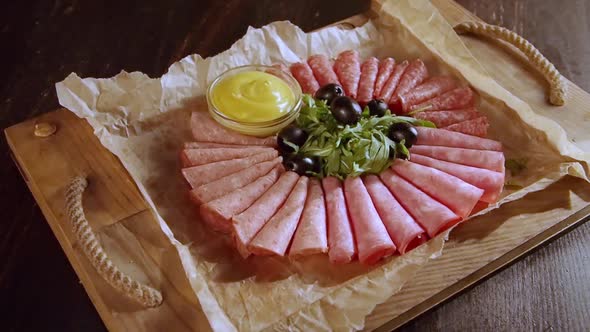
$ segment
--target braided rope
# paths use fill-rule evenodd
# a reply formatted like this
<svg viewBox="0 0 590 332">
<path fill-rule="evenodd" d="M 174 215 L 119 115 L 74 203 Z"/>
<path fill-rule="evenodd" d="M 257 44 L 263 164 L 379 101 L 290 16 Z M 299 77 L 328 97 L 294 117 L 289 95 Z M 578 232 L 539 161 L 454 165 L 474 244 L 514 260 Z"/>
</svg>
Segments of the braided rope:
<svg viewBox="0 0 590 332">
<path fill-rule="evenodd" d="M 518 48 L 532 63 L 534 67 L 542 73 L 550 85 L 550 89 L 549 100 L 551 104 L 559 106 L 564 105 L 567 92 L 566 85 L 559 72 L 552 63 L 548 60 L 528 41 L 514 32 L 505 28 L 480 22 L 465 22 L 455 26 L 454 28 L 458 34 L 469 33 L 500 39 L 509 43 Z"/>
<path fill-rule="evenodd" d="M 82 195 L 88 183 L 85 177 L 76 177 L 71 183 L 66 192 L 66 210 L 72 224 L 73 233 L 80 244 L 86 256 L 90 261 L 92 265 L 105 281 L 128 297 L 135 300 L 139 303 L 146 307 L 158 307 L 162 302 L 162 294 L 157 290 L 134 280 L 119 270 L 108 257 L 89 224 L 85 216 L 82 205 Z"/>
</svg>

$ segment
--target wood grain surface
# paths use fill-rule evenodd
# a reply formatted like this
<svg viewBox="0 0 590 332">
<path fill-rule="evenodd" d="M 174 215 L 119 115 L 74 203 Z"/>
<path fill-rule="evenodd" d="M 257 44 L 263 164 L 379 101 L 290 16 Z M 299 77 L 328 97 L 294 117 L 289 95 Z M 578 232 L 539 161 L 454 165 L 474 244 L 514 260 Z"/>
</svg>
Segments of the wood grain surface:
<svg viewBox="0 0 590 332">
<path fill-rule="evenodd" d="M 311 30 L 362 11 L 368 4 L 363 1 L 267 1 L 167 1 L 120 2 L 30 1 L 8 4 L 0 14 L 0 33 L 3 49 L 1 72 L 4 78 L 0 92 L 0 128 L 57 108 L 53 84 L 73 71 L 83 76 L 109 77 L 123 70 L 140 70 L 154 77 L 162 75 L 169 64 L 190 53 L 212 55 L 228 47 L 245 32 L 248 25 L 259 26 L 275 20 L 289 19 L 306 30 Z M 581 330 L 590 325 L 590 319 L 586 313 L 590 311 L 590 225 L 585 224 L 451 301 L 405 326 L 403 330 L 448 330 L 452 331 L 509 329 L 514 330 Z M 0 166 L 0 193 L 3 198 L 0 229 L 0 319 L 6 331 L 53 330 L 103 331 L 104 327 L 15 167 L 3 140 L 1 150 L 4 162 Z M 537 45 L 567 77 L 586 90 L 590 90 L 589 45 L 583 42 L 590 37 L 590 5 L 585 1 L 471 1 L 458 1 L 490 23 L 500 24 L 517 31 Z"/>
</svg>

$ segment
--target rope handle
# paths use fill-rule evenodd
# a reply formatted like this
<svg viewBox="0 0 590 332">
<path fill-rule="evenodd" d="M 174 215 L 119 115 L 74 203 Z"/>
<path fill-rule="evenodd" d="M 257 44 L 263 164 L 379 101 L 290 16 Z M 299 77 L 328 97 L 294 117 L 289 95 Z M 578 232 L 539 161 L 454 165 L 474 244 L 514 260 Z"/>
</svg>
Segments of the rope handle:
<svg viewBox="0 0 590 332">
<path fill-rule="evenodd" d="M 492 38 L 500 39 L 511 44 L 520 50 L 529 60 L 537 70 L 541 72 L 550 85 L 549 98 L 550 103 L 557 106 L 565 105 L 567 89 L 562 76 L 552 63 L 546 58 L 528 41 L 514 32 L 505 28 L 480 22 L 464 22 L 453 27 L 458 34 L 469 33 L 486 36 Z"/>
<path fill-rule="evenodd" d="M 82 204 L 82 195 L 88 184 L 86 177 L 76 177 L 71 182 L 66 192 L 66 210 L 72 224 L 72 229 L 76 239 L 80 243 L 84 253 L 101 277 L 111 286 L 142 305 L 151 308 L 159 306 L 163 301 L 161 292 L 151 287 L 138 282 L 119 270 L 109 258 L 97 238 L 85 216 Z"/>
</svg>

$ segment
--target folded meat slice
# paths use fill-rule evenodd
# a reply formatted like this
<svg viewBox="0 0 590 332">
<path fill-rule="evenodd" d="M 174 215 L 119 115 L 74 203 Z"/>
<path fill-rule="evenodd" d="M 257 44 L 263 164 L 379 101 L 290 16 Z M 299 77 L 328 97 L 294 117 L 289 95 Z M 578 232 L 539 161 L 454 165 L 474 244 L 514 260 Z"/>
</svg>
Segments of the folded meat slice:
<svg viewBox="0 0 590 332">
<path fill-rule="evenodd" d="M 400 159 L 396 159 L 391 168 L 399 175 L 426 193 L 451 209 L 454 213 L 463 218 L 468 217 L 475 205 L 483 195 L 484 190 L 470 184 L 454 176 L 434 168 Z"/>
<path fill-rule="evenodd" d="M 379 178 L 377 175 L 368 175 L 362 179 L 371 197 L 373 203 L 390 236 L 401 255 L 413 249 L 426 241 L 427 237 L 424 231 L 412 217 L 399 203 Z"/>
<path fill-rule="evenodd" d="M 433 237 L 442 231 L 453 226 L 462 219 L 454 213 L 448 208 L 425 193 L 395 173 L 389 168 L 380 174 L 380 178 L 390 191 L 404 208 L 426 231 L 429 236 Z"/>
<path fill-rule="evenodd" d="M 217 148 L 195 149 L 184 149 L 181 153 L 181 157 L 182 166 L 185 167 L 197 166 L 225 160 L 230 160 L 252 156 L 260 153 L 273 151 L 274 149 L 270 147 L 256 147 L 254 148 L 245 148 L 241 149 L 227 148 Z"/>
<path fill-rule="evenodd" d="M 443 146 L 461 148 L 483 150 L 502 151 L 502 145 L 500 142 L 488 139 L 442 129 L 423 127 L 416 127 L 418 134 L 416 145 L 420 145 Z"/>
<path fill-rule="evenodd" d="M 248 249 L 253 253 L 257 255 L 275 255 L 284 256 L 287 251 L 299 222 L 304 206 L 306 200 L 309 178 L 305 176 L 301 176 L 298 180 L 295 186 L 287 199 L 283 205 L 277 212 L 263 227 L 249 244 Z"/>
<path fill-rule="evenodd" d="M 291 192 L 300 176 L 293 172 L 285 172 L 280 177 L 271 187 L 250 206 L 244 211 L 232 217 L 232 226 L 235 246 L 240 254 L 245 258 L 249 256 L 250 252 L 247 247 L 250 242 L 255 236 L 279 209 L 283 204 Z"/>
<path fill-rule="evenodd" d="M 389 100 L 389 104 L 396 104 L 399 96 L 408 92 L 425 81 L 428 77 L 428 71 L 425 65 L 421 59 L 415 59 L 410 62 L 408 66 L 400 80 L 395 90 Z"/>
<path fill-rule="evenodd" d="M 456 86 L 456 82 L 453 78 L 445 76 L 438 76 L 436 77 L 432 77 L 421 84 L 403 93 L 398 93 L 397 97 L 392 99 L 390 106 L 394 112 L 400 114 L 407 113 L 410 109 L 411 106 L 430 99 L 454 89 Z"/>
<path fill-rule="evenodd" d="M 352 229 L 347 210 L 347 207 L 341 181 L 334 177 L 327 177 L 322 180 L 322 184 L 325 194 L 328 223 L 328 243 L 329 247 L 328 252 L 329 260 L 333 263 L 341 264 L 350 262 L 356 256 L 356 249 Z"/>
<path fill-rule="evenodd" d="M 319 253 L 325 253 L 328 251 L 327 228 L 326 220 L 327 220 L 324 196 L 320 181 L 315 178 L 311 178 L 309 182 L 307 196 L 303 212 L 289 251 L 289 256 L 298 256 L 309 255 Z"/>
<path fill-rule="evenodd" d="M 482 113 L 478 112 L 475 108 L 468 108 L 466 109 L 449 110 L 441 111 L 425 111 L 414 114 L 415 118 L 421 119 L 433 122 L 438 128 L 449 126 L 453 124 L 461 122 L 478 118 L 482 116 Z"/>
<path fill-rule="evenodd" d="M 487 203 L 492 203 L 496 202 L 504 186 L 504 175 L 503 173 L 491 171 L 486 169 L 463 165 L 455 163 L 439 160 L 413 153 L 412 152 L 411 159 L 412 162 L 431 167 L 455 176 L 485 191 L 480 200 Z"/>
<path fill-rule="evenodd" d="M 200 216 L 207 225 L 214 230 L 226 233 L 231 232 L 231 218 L 235 215 L 245 210 L 250 206 L 277 181 L 281 171 L 281 167 L 276 167 L 266 175 L 247 185 L 228 194 L 218 198 L 200 206 Z"/>
<path fill-rule="evenodd" d="M 392 255 L 397 250 L 387 231 L 373 203 L 369 194 L 360 177 L 348 177 L 344 182 L 344 188 L 346 203 L 352 223 L 358 251 L 359 261 L 364 264 L 373 264 L 385 257 Z"/>
<path fill-rule="evenodd" d="M 221 178 L 225 176 L 239 171 L 259 163 L 277 158 L 278 154 L 277 150 L 272 149 L 249 157 L 241 158 L 237 159 L 220 161 L 203 165 L 195 166 L 184 168 L 181 171 L 183 175 L 192 188 L 196 188 L 202 185 Z"/>
<path fill-rule="evenodd" d="M 465 108 L 475 106 L 475 93 L 468 87 L 459 87 L 419 104 L 413 105 L 410 108 L 411 111 L 422 109 L 433 111 Z"/>
<path fill-rule="evenodd" d="M 198 149 L 221 148 L 234 148 L 238 149 L 251 148 L 257 148 L 264 147 L 266 146 L 256 145 L 249 145 L 227 144 L 222 143 L 204 142 L 186 142 L 182 145 L 184 149 Z"/>
<path fill-rule="evenodd" d="M 248 184 L 265 175 L 273 168 L 281 163 L 282 159 L 283 158 L 279 157 L 269 161 L 263 162 L 223 177 L 219 179 L 202 185 L 190 191 L 190 197 L 198 206 L 225 195 Z"/>
<path fill-rule="evenodd" d="M 276 137 L 272 136 L 272 137 L 261 138 L 250 136 L 240 134 L 224 127 L 219 124 L 206 112 L 193 112 L 191 116 L 191 126 L 193 137 L 197 142 L 208 142 L 228 144 L 247 145 L 255 145 L 276 146 Z"/>
<path fill-rule="evenodd" d="M 441 129 L 467 134 L 480 137 L 486 137 L 489 126 L 489 121 L 485 115 L 481 115 L 480 117 L 449 125 Z"/>
<path fill-rule="evenodd" d="M 410 149 L 410 153 L 415 153 L 437 159 L 474 167 L 483 168 L 498 172 L 504 172 L 504 153 L 497 151 L 489 151 L 439 146 L 415 145 Z"/>
</svg>

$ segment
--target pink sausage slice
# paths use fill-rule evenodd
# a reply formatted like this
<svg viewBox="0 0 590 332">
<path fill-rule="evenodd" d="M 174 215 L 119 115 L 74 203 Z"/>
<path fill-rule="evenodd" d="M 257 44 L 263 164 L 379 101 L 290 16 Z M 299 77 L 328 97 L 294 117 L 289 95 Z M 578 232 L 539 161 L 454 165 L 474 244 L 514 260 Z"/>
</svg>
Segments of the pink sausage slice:
<svg viewBox="0 0 590 332">
<path fill-rule="evenodd" d="M 246 148 L 242 149 L 224 148 L 196 149 L 184 149 L 181 153 L 181 161 L 183 167 L 188 167 L 202 165 L 219 161 L 248 157 L 264 152 L 274 151 L 274 149 L 270 147 L 257 147 L 255 148 Z"/>
<path fill-rule="evenodd" d="M 373 93 L 373 97 L 376 98 L 381 95 L 381 91 L 383 87 L 391 75 L 394 69 L 395 65 L 395 60 L 389 57 L 384 59 L 379 62 L 378 73 L 375 81 L 375 85 Z"/>
<path fill-rule="evenodd" d="M 309 255 L 319 253 L 325 253 L 328 251 L 327 228 L 326 220 L 327 220 L 324 196 L 321 184 L 318 179 L 311 178 L 309 182 L 307 196 L 303 212 L 291 246 L 289 250 L 289 256 L 298 256 Z"/>
<path fill-rule="evenodd" d="M 327 84 L 333 83 L 341 85 L 336 74 L 333 69 L 332 65 L 330 61 L 326 55 L 313 55 L 308 58 L 307 62 L 312 70 L 315 77 L 319 84 L 320 88 Z"/>
<path fill-rule="evenodd" d="M 413 249 L 426 241 L 427 237 L 424 231 L 399 203 L 379 178 L 377 175 L 368 175 L 362 179 L 371 197 L 373 203 L 390 236 L 401 255 Z"/>
<path fill-rule="evenodd" d="M 348 177 L 344 183 L 344 188 L 347 206 L 352 222 L 358 250 L 359 261 L 364 264 L 373 264 L 385 257 L 392 255 L 396 249 L 371 199 L 371 198 L 360 177 Z"/>
<path fill-rule="evenodd" d="M 329 247 L 328 252 L 329 260 L 333 263 L 341 264 L 350 262 L 356 256 L 356 249 L 350 221 L 348 215 L 347 208 L 341 181 L 334 177 L 327 177 L 322 180 L 323 189 L 325 193 L 328 222 L 328 241 Z"/>
<path fill-rule="evenodd" d="M 460 132 L 465 134 L 470 135 L 481 137 L 486 137 L 488 128 L 489 127 L 489 123 L 485 115 L 481 115 L 480 117 L 473 119 L 450 125 L 443 128 L 450 131 Z"/>
<path fill-rule="evenodd" d="M 426 231 L 428 235 L 432 238 L 442 231 L 453 226 L 462 219 L 445 206 L 429 196 L 389 169 L 380 174 L 381 179 L 391 192 L 404 208 Z"/>
<path fill-rule="evenodd" d="M 346 95 L 356 99 L 361 74 L 360 61 L 358 52 L 354 50 L 348 50 L 339 54 L 334 64 L 334 70 L 337 75 L 340 82 Z"/>
<path fill-rule="evenodd" d="M 456 177 L 437 169 L 400 159 L 396 159 L 391 168 L 402 177 L 417 187 L 449 208 L 456 214 L 464 219 L 469 216 L 475 205 L 479 201 L 485 191 Z"/>
<path fill-rule="evenodd" d="M 221 143 L 203 142 L 186 142 L 182 145 L 184 149 L 198 149 L 221 148 L 232 148 L 236 149 L 253 148 L 257 148 L 264 147 L 266 146 L 254 145 L 248 145 L 226 144 Z"/>
<path fill-rule="evenodd" d="M 307 63 L 295 63 L 291 65 L 290 70 L 293 76 L 299 83 L 302 89 L 303 93 L 305 93 L 313 95 L 320 88 L 319 84 L 313 74 L 312 70 Z"/>
<path fill-rule="evenodd" d="M 450 131 L 441 129 L 422 127 L 416 127 L 418 134 L 417 145 L 443 146 L 461 148 L 483 150 L 502 151 L 502 145 L 500 142 L 492 140 Z"/>
<path fill-rule="evenodd" d="M 455 80 L 450 77 L 444 76 L 438 76 L 429 79 L 414 88 L 402 93 L 394 93 L 395 98 L 392 97 L 392 102 L 390 102 L 393 111 L 401 114 L 409 112 L 411 106 L 433 98 L 454 89 L 457 85 Z"/>
<path fill-rule="evenodd" d="M 283 204 L 291 192 L 300 176 L 293 172 L 286 172 L 281 175 L 277 182 L 244 211 L 232 218 L 232 225 L 235 245 L 241 255 L 245 258 L 249 256 L 250 252 L 247 247 L 250 242 L 255 236 L 279 209 Z"/>
<path fill-rule="evenodd" d="M 404 94 L 410 91 L 415 87 L 419 85 L 423 82 L 428 78 L 428 71 L 423 61 L 419 59 L 416 59 L 409 63 L 409 64 L 403 75 L 400 80 L 394 92 L 389 100 L 389 104 L 395 103 L 400 95 Z"/>
<path fill-rule="evenodd" d="M 191 126 L 193 137 L 197 142 L 206 142 L 243 145 L 257 145 L 276 146 L 276 137 L 259 138 L 240 134 L 224 127 L 219 124 L 206 112 L 193 112 L 191 116 Z"/>
<path fill-rule="evenodd" d="M 463 87 L 454 89 L 436 97 L 419 104 L 414 105 L 410 107 L 411 111 L 419 109 L 424 109 L 428 111 L 433 111 L 453 109 L 458 109 L 472 107 L 475 105 L 475 93 L 468 87 Z"/>
<path fill-rule="evenodd" d="M 475 108 L 469 108 L 465 109 L 456 110 L 440 111 L 427 111 L 419 112 L 413 115 L 416 119 L 421 119 L 433 122 L 438 128 L 446 127 L 453 124 L 461 122 L 478 118 L 482 116 L 482 113 L 478 112 Z"/>
<path fill-rule="evenodd" d="M 383 100 L 387 103 L 390 99 L 393 93 L 397 87 L 400 81 L 402 76 L 408 67 L 410 63 L 406 60 L 401 63 L 397 64 L 394 68 L 392 73 L 383 87 L 378 96 L 378 98 Z"/>
<path fill-rule="evenodd" d="M 361 75 L 357 93 L 357 101 L 362 105 L 367 104 L 373 97 L 374 90 L 375 86 L 375 82 L 377 77 L 379 64 L 379 60 L 374 57 L 369 57 L 361 66 Z"/>
<path fill-rule="evenodd" d="M 436 159 L 447 161 L 464 165 L 482 168 L 498 172 L 504 172 L 504 153 L 497 151 L 489 151 L 469 149 L 438 146 L 414 145 L 410 150 L 411 153 L 415 153 Z"/>
<path fill-rule="evenodd" d="M 277 212 L 265 225 L 255 237 L 248 246 L 249 250 L 254 254 L 259 255 L 275 255 L 284 256 L 288 248 L 301 216 L 306 199 L 309 178 L 305 176 L 301 176 L 297 182 L 291 193 L 283 205 Z"/>
</svg>

